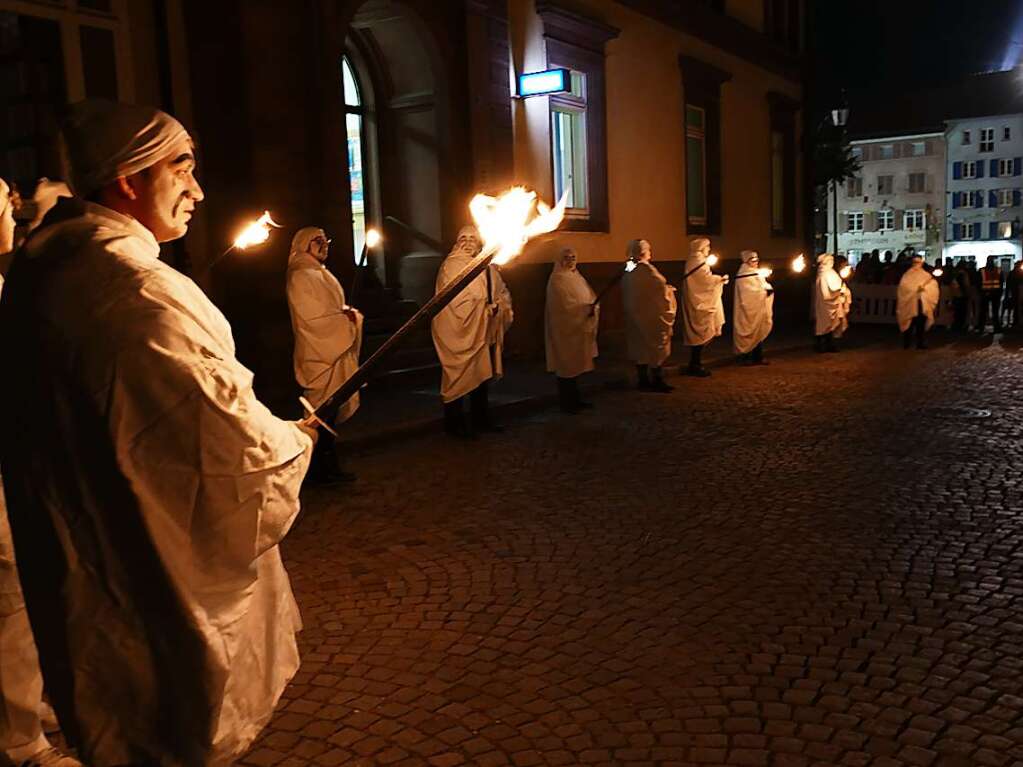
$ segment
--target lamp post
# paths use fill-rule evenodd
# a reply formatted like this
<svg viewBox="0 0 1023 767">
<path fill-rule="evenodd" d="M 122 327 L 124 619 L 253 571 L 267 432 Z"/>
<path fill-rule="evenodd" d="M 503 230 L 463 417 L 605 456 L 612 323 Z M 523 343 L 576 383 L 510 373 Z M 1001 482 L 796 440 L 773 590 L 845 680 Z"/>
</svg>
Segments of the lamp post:
<svg viewBox="0 0 1023 767">
<path fill-rule="evenodd" d="M 833 223 L 833 239 L 834 247 L 832 252 L 837 254 L 838 250 L 838 208 L 837 185 L 837 179 L 832 179 L 832 195 L 834 200 Z M 849 110 L 843 103 L 843 106 L 831 110 L 830 115 L 833 125 L 840 130 L 840 135 L 847 122 Z"/>
</svg>

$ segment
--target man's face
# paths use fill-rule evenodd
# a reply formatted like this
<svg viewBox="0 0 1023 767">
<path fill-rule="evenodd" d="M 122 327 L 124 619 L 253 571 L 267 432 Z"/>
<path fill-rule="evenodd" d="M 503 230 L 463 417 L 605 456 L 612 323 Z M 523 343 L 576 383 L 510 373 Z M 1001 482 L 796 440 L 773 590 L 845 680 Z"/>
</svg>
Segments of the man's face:
<svg viewBox="0 0 1023 767">
<path fill-rule="evenodd" d="M 577 261 L 577 257 L 576 252 L 569 250 L 563 252 L 561 259 L 561 263 L 563 267 L 569 270 L 575 270 Z"/>
<path fill-rule="evenodd" d="M 749 260 L 749 265 L 753 268 L 759 267 L 760 260 L 758 255 L 753 255 Z"/>
<path fill-rule="evenodd" d="M 204 195 L 194 175 L 195 161 L 191 139 L 184 138 L 171 149 L 167 157 L 149 168 L 131 177 L 132 184 L 138 196 L 135 217 L 152 232 L 157 242 L 166 242 L 185 236 L 195 205 L 203 199 Z"/>
<path fill-rule="evenodd" d="M 310 241 L 310 251 L 315 258 L 321 262 L 325 262 L 329 252 L 329 247 L 330 241 L 323 235 L 318 235 Z"/>
<path fill-rule="evenodd" d="M 474 233 L 464 233 L 459 235 L 456 243 L 456 247 L 459 253 L 473 257 L 482 251 L 482 244 L 478 235 Z"/>
<path fill-rule="evenodd" d="M 705 259 L 709 256 L 710 252 L 710 245 L 706 242 L 702 242 L 697 252 Z"/>
<path fill-rule="evenodd" d="M 650 245 L 646 240 L 642 240 L 639 245 L 640 261 L 647 261 L 652 260 L 652 249 Z"/>
</svg>

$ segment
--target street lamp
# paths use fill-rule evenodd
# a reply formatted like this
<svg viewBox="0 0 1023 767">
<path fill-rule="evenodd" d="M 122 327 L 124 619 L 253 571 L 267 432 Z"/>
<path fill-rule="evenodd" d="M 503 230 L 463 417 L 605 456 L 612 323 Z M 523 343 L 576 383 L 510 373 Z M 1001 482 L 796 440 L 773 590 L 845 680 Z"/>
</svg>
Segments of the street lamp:
<svg viewBox="0 0 1023 767">
<path fill-rule="evenodd" d="M 831 110 L 822 120 L 818 130 L 818 132 L 825 122 L 830 116 L 831 121 L 835 128 L 842 130 L 846 126 L 850 110 L 846 105 L 843 93 L 842 105 Z M 832 196 L 834 200 L 833 223 L 833 253 L 837 255 L 838 249 L 838 212 L 837 179 L 832 178 Z"/>
</svg>

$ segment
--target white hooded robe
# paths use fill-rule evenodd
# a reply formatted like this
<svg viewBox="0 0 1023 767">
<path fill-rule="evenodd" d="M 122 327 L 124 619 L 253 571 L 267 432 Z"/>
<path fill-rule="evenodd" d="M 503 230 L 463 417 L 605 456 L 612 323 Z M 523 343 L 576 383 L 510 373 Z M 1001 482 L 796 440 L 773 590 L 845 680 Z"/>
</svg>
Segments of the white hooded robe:
<svg viewBox="0 0 1023 767">
<path fill-rule="evenodd" d="M 635 268 L 625 274 L 622 281 L 627 350 L 630 359 L 637 364 L 659 366 L 670 356 L 673 330 L 677 309 L 674 287 L 668 284 L 666 278 L 649 262 L 637 262 Z"/>
<path fill-rule="evenodd" d="M 896 313 L 900 331 L 904 332 L 909 329 L 913 319 L 922 311 L 926 318 L 926 330 L 933 326 L 940 295 L 940 285 L 929 272 L 923 268 L 922 262 L 914 262 L 912 266 L 904 273 L 898 284 Z"/>
<path fill-rule="evenodd" d="M 735 281 L 733 313 L 733 345 L 737 354 L 748 354 L 767 338 L 773 328 L 773 311 L 774 295 L 770 284 L 745 258 Z"/>
<path fill-rule="evenodd" d="M 488 279 L 486 271 L 477 276 L 457 297 L 433 318 L 431 328 L 434 345 L 442 366 L 441 396 L 445 403 L 459 399 L 492 378 L 500 378 L 503 374 L 502 348 L 504 336 L 513 321 L 512 298 L 497 268 L 491 264 L 488 268 L 490 275 L 490 293 L 488 297 Z M 461 273 L 475 258 L 453 251 L 443 262 L 437 276 L 436 287 L 437 293 Z"/>
<path fill-rule="evenodd" d="M 574 378 L 595 368 L 593 360 L 597 355 L 597 335 L 599 308 L 592 306 L 597 296 L 578 269 L 567 269 L 558 260 L 547 283 L 545 313 L 545 341 L 547 370 L 562 378 Z"/>
<path fill-rule="evenodd" d="M 725 280 L 723 276 L 714 274 L 702 254 L 694 253 L 685 263 L 685 273 L 690 275 L 683 281 L 682 289 L 684 310 L 683 315 L 683 341 L 686 346 L 703 346 L 721 334 L 725 319 L 722 297 Z"/>
<path fill-rule="evenodd" d="M 831 333 L 838 339 L 848 327 L 848 316 L 851 306 L 851 291 L 833 267 L 833 259 L 829 256 L 819 260 L 814 304 L 815 320 L 815 335 Z"/>
<path fill-rule="evenodd" d="M 312 441 L 297 425 L 275 418 L 252 392 L 252 374 L 237 361 L 229 322 L 192 281 L 158 259 L 159 248 L 151 233 L 136 221 L 101 206 L 62 199 L 16 259 L 0 302 L 0 342 L 7 358 L 18 362 L 0 381 L 0 457 L 20 574 L 49 694 L 71 745 L 94 767 L 150 762 L 185 767 L 228 764 L 246 750 L 272 715 L 276 701 L 299 665 L 295 634 L 302 626 L 278 547 L 299 512 L 299 488 L 310 459 Z"/>
<path fill-rule="evenodd" d="M 297 381 L 304 388 L 305 396 L 314 407 L 322 403 L 353 375 L 359 364 L 363 330 L 363 315 L 356 311 L 354 321 L 343 312 L 347 307 L 344 290 L 337 278 L 308 250 L 311 240 L 323 230 L 307 227 L 297 234 L 290 254 L 287 275 L 287 294 L 295 343 L 294 350 L 294 369 Z M 341 424 L 355 413 L 359 405 L 359 398 L 357 393 L 339 407 L 334 424 Z"/>
</svg>

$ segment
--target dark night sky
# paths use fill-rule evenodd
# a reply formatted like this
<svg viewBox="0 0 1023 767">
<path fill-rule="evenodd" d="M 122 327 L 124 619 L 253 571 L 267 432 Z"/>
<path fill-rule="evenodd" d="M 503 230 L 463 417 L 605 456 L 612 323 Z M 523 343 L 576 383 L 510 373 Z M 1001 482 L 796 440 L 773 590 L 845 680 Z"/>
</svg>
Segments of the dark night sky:
<svg viewBox="0 0 1023 767">
<path fill-rule="evenodd" d="M 889 97 L 907 89 L 939 85 L 973 73 L 1008 69 L 1023 62 L 1023 0 L 808 0 L 808 45 L 814 101 L 832 99 L 843 87 L 851 91 L 872 90 Z"/>
</svg>

